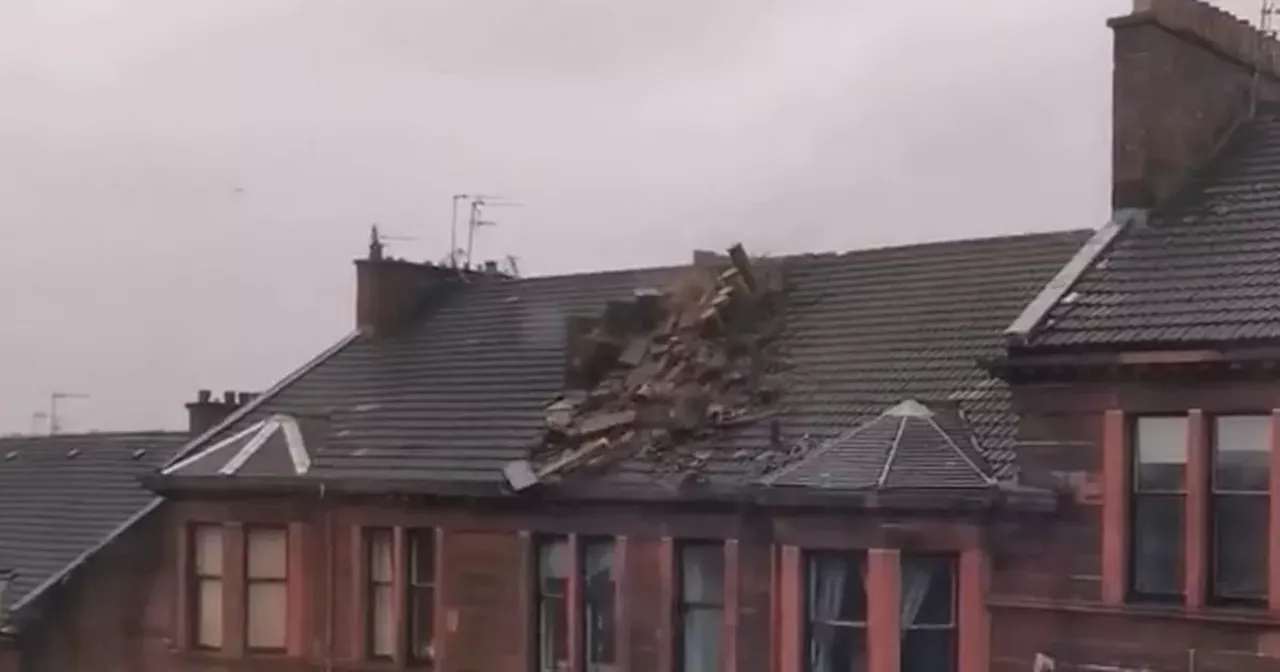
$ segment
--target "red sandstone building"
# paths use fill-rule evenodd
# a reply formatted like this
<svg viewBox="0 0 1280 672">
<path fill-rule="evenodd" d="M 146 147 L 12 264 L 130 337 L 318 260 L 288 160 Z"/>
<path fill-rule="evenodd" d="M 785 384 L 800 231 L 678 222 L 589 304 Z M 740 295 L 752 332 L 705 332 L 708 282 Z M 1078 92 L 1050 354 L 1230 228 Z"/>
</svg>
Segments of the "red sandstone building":
<svg viewBox="0 0 1280 672">
<path fill-rule="evenodd" d="M 161 569 L 144 589 L 148 627 L 120 628 L 80 646 L 155 653 L 24 669 L 102 669 L 103 660 L 133 660 L 130 670 L 439 670 L 443 672 L 888 672 L 1058 669 L 1235 670 L 1275 668 L 1280 625 L 1280 426 L 1280 111 L 1273 107 L 1280 59 L 1248 25 L 1195 0 L 1151 0 L 1115 21 L 1114 219 L 1101 229 L 785 258 L 745 267 L 738 256 L 698 255 L 693 266 L 517 280 L 386 259 L 376 243 L 358 268 L 357 330 L 191 442 L 146 484 L 163 497 Z M 55 617 L 14 636 L 16 651 L 36 651 L 61 622 Z"/>
</svg>

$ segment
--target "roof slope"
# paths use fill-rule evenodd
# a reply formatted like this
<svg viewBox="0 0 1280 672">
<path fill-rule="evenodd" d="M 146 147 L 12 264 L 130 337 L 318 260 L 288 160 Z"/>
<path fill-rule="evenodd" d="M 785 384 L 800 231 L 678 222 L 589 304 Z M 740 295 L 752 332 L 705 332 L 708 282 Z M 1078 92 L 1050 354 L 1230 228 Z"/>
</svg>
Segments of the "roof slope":
<svg viewBox="0 0 1280 672">
<path fill-rule="evenodd" d="M 1240 128 L 1215 160 L 1173 202 L 1153 212 L 1144 226 L 1131 226 L 1088 268 L 1068 294 L 1054 306 L 1029 343 L 1032 347 L 1138 346 L 1280 339 L 1280 108 L 1262 107 L 1255 118 Z"/>
<path fill-rule="evenodd" d="M 254 411 L 216 438 L 224 438 L 273 413 L 326 420 L 329 434 L 315 451 L 307 477 L 466 482 L 500 486 L 505 462 L 524 457 L 542 433 L 546 405 L 563 389 L 568 316 L 597 316 L 609 300 L 631 299 L 636 289 L 662 287 L 680 268 L 664 268 L 513 280 L 488 280 L 458 287 L 442 299 L 407 333 L 375 339 L 359 337 L 260 404 Z M 788 258 L 783 348 L 791 366 L 777 419 L 786 441 L 827 439 L 880 414 L 885 408 L 906 398 L 958 400 L 965 410 L 993 465 L 1002 469 L 1010 463 L 1013 427 L 1005 388 L 976 366 L 978 358 L 1001 353 L 1000 331 L 1089 236 L 1087 230 L 962 241 Z M 728 438 L 704 473 L 710 478 L 740 479 L 760 473 L 733 460 L 732 443 L 769 441 L 769 428 L 758 422 Z M 636 460 L 620 464 L 608 478 L 646 482 L 652 473 Z"/>
<path fill-rule="evenodd" d="M 137 479 L 167 461 L 189 438 L 185 432 L 147 432 L 143 433 L 100 433 L 0 438 L 0 552 L 0 569 L 14 572 L 0 607 L 6 610 L 19 603 L 105 539 L 155 499 Z"/>
</svg>

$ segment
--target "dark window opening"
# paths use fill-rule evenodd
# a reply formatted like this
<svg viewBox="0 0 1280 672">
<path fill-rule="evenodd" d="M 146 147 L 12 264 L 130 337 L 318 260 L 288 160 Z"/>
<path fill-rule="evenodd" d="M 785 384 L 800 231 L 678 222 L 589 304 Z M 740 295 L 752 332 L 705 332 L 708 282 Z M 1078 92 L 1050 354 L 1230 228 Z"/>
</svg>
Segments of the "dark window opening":
<svg viewBox="0 0 1280 672">
<path fill-rule="evenodd" d="M 680 547 L 678 569 L 679 576 L 678 591 L 677 631 L 678 643 L 676 658 L 679 672 L 719 672 L 720 667 L 724 611 L 724 567 L 725 553 L 723 543 L 689 543 Z"/>
<path fill-rule="evenodd" d="M 1218 603 L 1264 604 L 1268 589 L 1267 575 L 1269 526 L 1270 436 L 1270 416 L 1241 416 L 1214 417 L 1213 438 L 1210 599 Z"/>
<path fill-rule="evenodd" d="M 867 629 L 866 554 L 859 552 L 818 552 L 808 554 L 806 570 L 805 612 L 806 616 L 804 664 L 806 672 L 867 672 Z"/>
<path fill-rule="evenodd" d="M 900 593 L 900 629 L 901 633 L 900 672 L 951 672 L 956 669 L 957 653 L 957 625 L 956 612 L 957 594 L 954 557 L 943 555 L 903 555 L 901 562 Z"/>
<path fill-rule="evenodd" d="M 415 661 L 428 662 L 434 660 L 435 546 L 434 529 L 416 529 L 408 532 L 408 563 L 409 573 L 407 582 L 409 613 L 406 622 L 409 629 L 408 640 L 410 657 Z"/>
<path fill-rule="evenodd" d="M 1183 573 L 1184 513 L 1186 485 L 1187 443 L 1187 419 L 1183 417 L 1137 417 L 1132 428 L 1131 552 L 1130 563 L 1130 594 L 1138 600 L 1178 601 L 1184 596 Z"/>
<path fill-rule="evenodd" d="M 583 544 L 581 562 L 582 626 L 586 665 L 589 672 L 606 668 L 615 663 L 615 611 L 614 544 L 612 540 L 588 540 Z"/>
<path fill-rule="evenodd" d="M 537 658 L 538 672 L 563 672 L 569 669 L 567 588 L 570 579 L 571 557 L 570 545 L 565 538 L 547 538 L 539 541 L 537 549 L 536 620 L 538 653 Z"/>
</svg>

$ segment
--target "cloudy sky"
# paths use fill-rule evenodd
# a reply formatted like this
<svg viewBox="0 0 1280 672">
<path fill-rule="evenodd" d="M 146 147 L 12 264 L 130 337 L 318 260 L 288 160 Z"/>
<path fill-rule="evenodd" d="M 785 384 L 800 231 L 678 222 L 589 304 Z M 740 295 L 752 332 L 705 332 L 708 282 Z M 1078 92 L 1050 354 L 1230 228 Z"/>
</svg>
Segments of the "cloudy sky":
<svg viewBox="0 0 1280 672">
<path fill-rule="evenodd" d="M 695 247 L 722 247 L 739 239 L 759 253 L 835 250 L 936 239 L 1101 225 L 1107 213 L 1110 38 L 1104 18 L 1126 11 L 1125 0 L 915 0 L 642 0 L 6 0 L 0 3 L 0 357 L 0 432 L 28 431 L 53 390 L 90 394 L 61 406 L 67 430 L 180 428 L 196 388 L 262 389 L 348 331 L 353 321 L 353 258 L 363 253 L 371 223 L 404 238 L 391 247 L 398 256 L 443 259 L 449 247 L 450 194 L 472 190 L 504 194 L 523 206 L 490 211 L 500 226 L 481 231 L 476 258 L 517 257 L 523 273 L 544 274 L 685 261 Z M 1258 0 L 1221 0 L 1222 6 L 1252 17 Z"/>
</svg>

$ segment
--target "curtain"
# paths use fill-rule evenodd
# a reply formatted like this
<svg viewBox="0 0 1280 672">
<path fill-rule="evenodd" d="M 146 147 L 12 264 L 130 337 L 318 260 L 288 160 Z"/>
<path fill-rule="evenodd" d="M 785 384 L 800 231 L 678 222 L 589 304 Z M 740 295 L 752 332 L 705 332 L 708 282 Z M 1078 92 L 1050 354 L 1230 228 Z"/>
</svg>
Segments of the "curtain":
<svg viewBox="0 0 1280 672">
<path fill-rule="evenodd" d="M 903 562 L 901 568 L 900 629 L 902 639 L 907 636 L 908 628 L 915 623 L 918 614 L 925 600 L 934 578 L 939 571 L 939 567 L 929 562 Z"/>
<path fill-rule="evenodd" d="M 848 567 L 845 561 L 839 557 L 816 556 L 812 560 L 808 589 L 809 619 L 813 631 L 810 640 L 810 649 L 811 672 L 837 672 L 833 667 L 833 648 L 835 641 L 835 629 L 831 622 L 839 618 L 847 579 Z"/>
</svg>

